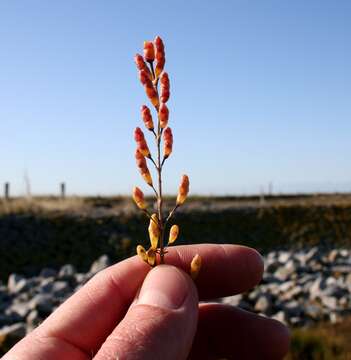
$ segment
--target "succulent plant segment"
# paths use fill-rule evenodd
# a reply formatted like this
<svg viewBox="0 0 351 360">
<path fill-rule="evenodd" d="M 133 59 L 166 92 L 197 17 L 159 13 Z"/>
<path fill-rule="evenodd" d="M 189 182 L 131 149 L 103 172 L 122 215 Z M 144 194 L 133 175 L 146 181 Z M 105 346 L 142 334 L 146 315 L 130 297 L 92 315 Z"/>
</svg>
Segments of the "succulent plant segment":
<svg viewBox="0 0 351 360">
<path fill-rule="evenodd" d="M 166 247 L 174 243 L 179 236 L 179 225 L 173 225 L 169 228 L 169 223 L 174 213 L 186 200 L 189 190 L 189 179 L 187 175 L 182 176 L 175 205 L 168 215 L 164 216 L 163 207 L 162 178 L 163 165 L 173 152 L 173 134 L 169 124 L 169 109 L 166 104 L 170 96 L 170 83 L 168 74 L 164 71 L 165 61 L 165 54 L 164 43 L 158 35 L 154 41 L 144 41 L 143 56 L 137 53 L 134 58 L 139 75 L 140 82 L 144 87 L 145 92 L 155 111 L 157 122 L 154 122 L 150 108 L 145 105 L 141 105 L 141 117 L 145 127 L 151 134 L 155 141 L 156 157 L 152 156 L 144 133 L 140 127 L 135 128 L 134 137 L 136 144 L 135 158 L 137 166 L 144 180 L 153 190 L 156 199 L 157 213 L 150 213 L 147 208 L 147 204 L 141 189 L 135 186 L 133 190 L 133 199 L 137 206 L 148 216 L 150 221 L 148 229 L 150 245 L 148 251 L 141 245 L 137 245 L 137 255 L 151 266 L 164 263 L 164 259 L 167 252 Z M 190 273 L 194 279 L 197 275 L 201 266 L 201 258 L 197 254 L 190 265 Z M 155 168 L 158 180 L 153 181 L 148 166 L 148 160 Z M 163 241 L 168 230 L 168 242 Z"/>
</svg>

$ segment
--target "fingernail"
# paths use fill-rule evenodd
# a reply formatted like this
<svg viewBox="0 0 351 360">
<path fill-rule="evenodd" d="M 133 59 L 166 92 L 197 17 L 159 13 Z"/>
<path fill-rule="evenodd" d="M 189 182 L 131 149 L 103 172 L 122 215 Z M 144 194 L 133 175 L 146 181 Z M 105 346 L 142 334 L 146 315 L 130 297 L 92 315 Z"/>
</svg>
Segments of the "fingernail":
<svg viewBox="0 0 351 360">
<path fill-rule="evenodd" d="M 183 273 L 175 267 L 167 265 L 159 265 L 150 271 L 145 279 L 139 294 L 136 304 L 150 305 L 168 309 L 177 309 L 181 307 L 184 302 L 189 291 L 189 281 Z"/>
</svg>

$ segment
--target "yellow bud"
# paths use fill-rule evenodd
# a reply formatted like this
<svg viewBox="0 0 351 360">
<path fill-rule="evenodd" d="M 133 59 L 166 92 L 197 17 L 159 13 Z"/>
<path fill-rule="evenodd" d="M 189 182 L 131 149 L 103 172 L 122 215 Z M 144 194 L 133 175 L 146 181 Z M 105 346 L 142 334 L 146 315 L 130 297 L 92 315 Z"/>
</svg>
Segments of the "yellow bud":
<svg viewBox="0 0 351 360">
<path fill-rule="evenodd" d="M 200 271 L 202 263 L 202 259 L 201 259 L 200 255 L 196 254 L 192 260 L 190 268 L 190 274 L 193 280 L 195 280 L 197 277 Z"/>
<path fill-rule="evenodd" d="M 146 251 L 142 245 L 138 245 L 136 249 L 137 250 L 137 254 L 143 261 L 148 262 L 148 257 Z"/>
<path fill-rule="evenodd" d="M 181 179 L 181 181 L 178 192 L 177 201 L 177 205 L 182 205 L 185 201 L 187 197 L 189 190 L 189 179 L 187 175 L 183 175 Z"/>
<path fill-rule="evenodd" d="M 173 225 L 170 230 L 169 237 L 168 245 L 169 244 L 171 244 L 175 242 L 178 236 L 179 232 L 179 226 L 177 225 Z"/>
<path fill-rule="evenodd" d="M 137 187 L 134 187 L 133 190 L 133 199 L 137 206 L 141 209 L 145 209 L 147 206 L 147 205 L 144 199 L 144 195 L 142 191 Z"/>
<path fill-rule="evenodd" d="M 150 266 L 154 266 L 156 262 L 156 253 L 154 249 L 152 248 L 151 248 L 147 251 L 146 255 L 147 253 L 147 262 L 148 262 Z"/>
<path fill-rule="evenodd" d="M 150 238 L 151 248 L 154 250 L 156 250 L 158 246 L 158 242 L 160 234 L 160 231 L 158 223 L 158 219 L 157 214 L 153 213 L 151 217 L 148 229 Z"/>
<path fill-rule="evenodd" d="M 144 173 L 142 173 L 142 176 L 147 184 L 151 186 L 152 186 L 152 180 L 151 175 L 149 171 L 148 171 Z"/>
</svg>

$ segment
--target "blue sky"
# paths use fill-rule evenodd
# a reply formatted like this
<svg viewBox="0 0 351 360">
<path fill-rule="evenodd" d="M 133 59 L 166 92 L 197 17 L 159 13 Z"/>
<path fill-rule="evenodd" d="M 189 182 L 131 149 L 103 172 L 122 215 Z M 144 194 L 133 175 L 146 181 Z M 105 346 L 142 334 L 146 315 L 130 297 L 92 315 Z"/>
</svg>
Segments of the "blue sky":
<svg viewBox="0 0 351 360">
<path fill-rule="evenodd" d="M 164 39 L 167 59 L 166 67 L 171 79 L 170 122 L 174 135 L 174 154 L 165 165 L 165 190 L 175 194 L 181 173 L 189 173 L 192 194 L 239 194 L 256 193 L 271 181 L 276 192 L 319 191 L 351 191 L 351 1 L 269 1 L 152 1 L 142 2 L 77 0 L 47 1 L 1 0 L 0 5 L 0 183 L 11 181 L 13 193 L 24 193 L 24 172 L 28 173 L 33 193 L 56 193 L 60 181 L 66 181 L 69 194 L 128 194 L 134 184 L 146 189 L 135 166 L 133 129 L 142 125 L 139 113 L 140 106 L 147 102 L 133 62 L 133 55 L 141 50 L 144 39 L 153 39 L 158 33 Z"/>
</svg>

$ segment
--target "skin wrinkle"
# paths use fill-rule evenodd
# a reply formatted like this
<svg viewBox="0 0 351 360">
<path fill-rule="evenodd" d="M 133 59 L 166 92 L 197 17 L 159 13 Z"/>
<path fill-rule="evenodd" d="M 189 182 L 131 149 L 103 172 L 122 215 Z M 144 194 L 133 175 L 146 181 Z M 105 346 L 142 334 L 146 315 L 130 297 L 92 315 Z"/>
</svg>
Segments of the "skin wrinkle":
<svg viewBox="0 0 351 360">
<path fill-rule="evenodd" d="M 123 360 L 123 354 L 128 348 L 128 359 L 143 359 L 142 354 L 151 354 L 145 351 L 154 348 L 156 349 L 156 353 L 154 353 L 152 359 L 160 358 L 164 360 L 165 356 L 164 352 L 157 354 L 157 349 L 162 348 L 161 339 L 170 341 L 180 334 L 182 334 L 182 341 L 189 342 L 186 347 L 190 347 L 191 343 L 187 339 L 193 339 L 190 332 L 188 337 L 182 330 L 191 331 L 195 331 L 192 326 L 188 324 L 184 327 L 184 321 L 188 320 L 187 310 L 190 303 L 197 309 L 196 305 L 198 300 L 195 288 L 190 287 L 191 283 L 190 277 L 187 281 L 187 288 L 183 290 L 188 294 L 184 300 L 184 304 L 178 309 L 168 309 L 157 306 L 144 304 L 138 304 L 132 305 L 126 316 L 106 341 L 96 359 L 103 360 L 109 360 L 116 359 L 120 352 Z M 172 345 L 176 347 L 170 346 L 170 354 L 176 354 L 182 349 L 177 349 L 176 344 Z M 183 276 L 189 277 L 182 270 L 175 268 L 172 270 L 178 272 Z M 195 324 L 195 314 L 194 314 L 191 324 Z M 145 358 L 150 359 L 147 355 Z"/>
<path fill-rule="evenodd" d="M 121 308 L 121 313 L 123 313 L 122 318 L 123 318 L 127 311 L 128 310 L 129 302 L 126 298 L 120 286 L 119 282 L 115 277 L 113 272 L 108 269 L 104 271 L 107 274 L 101 274 L 101 277 L 106 277 L 109 284 L 112 286 L 114 295 L 119 299 L 119 303 Z M 89 297 L 91 297 L 90 290 L 87 292 L 89 293 Z M 99 348 L 98 348 L 94 350 L 96 351 L 94 352 L 98 352 Z M 110 331 L 112 331 L 114 327 L 111 327 Z M 101 346 L 103 344 L 100 344 L 100 348 Z M 117 323 L 114 325 L 117 326 Z"/>
<path fill-rule="evenodd" d="M 90 354 L 86 352 L 86 351 L 75 344 L 71 342 L 67 339 L 65 338 L 61 338 L 58 336 L 46 336 L 48 337 L 42 336 L 42 337 L 40 336 L 36 338 L 38 341 L 42 341 L 46 339 L 51 340 L 51 339 L 61 341 L 73 348 L 81 352 L 83 356 L 87 356 L 85 357 L 89 358 Z M 44 342 L 45 344 L 45 341 Z"/>
<path fill-rule="evenodd" d="M 49 339 L 57 339 L 66 343 L 80 351 L 85 354 L 88 358 L 89 359 L 91 358 L 90 353 L 94 351 L 92 348 L 92 350 L 88 352 L 83 348 L 79 345 L 77 341 L 70 341 L 65 335 L 65 333 L 60 334 L 60 332 L 56 334 L 55 330 L 50 336 L 50 330 L 41 331 L 41 327 L 37 327 L 37 331 L 33 331 L 33 334 L 36 335 L 36 339 L 40 340 Z M 84 289 L 88 299 L 94 304 L 96 304 L 96 303 L 91 296 L 90 293 L 89 287 L 88 287 Z M 46 335 L 40 334 L 43 332 L 45 334 L 46 331 L 47 335 Z"/>
<path fill-rule="evenodd" d="M 91 288 L 90 286 L 86 286 L 88 287 L 84 288 L 84 291 L 88 298 L 90 302 L 94 305 L 98 305 L 95 299 L 94 300 L 94 296 L 91 293 Z"/>
<path fill-rule="evenodd" d="M 169 316 L 168 311 L 149 305 L 135 305 L 143 307 L 143 311 L 140 313 L 134 314 L 136 317 L 134 322 L 128 322 L 127 325 L 121 322 L 121 328 L 109 336 L 102 348 L 102 353 L 98 355 L 103 355 L 102 359 L 107 360 L 115 359 L 120 354 L 113 350 L 116 346 L 116 341 L 120 350 L 125 348 L 129 349 L 128 354 L 131 358 L 132 355 L 138 355 L 149 349 L 153 339 L 148 338 L 148 334 L 146 330 L 152 333 L 152 329 L 158 329 L 160 325 L 158 319 L 162 316 L 163 323 L 167 323 L 167 316 Z M 152 311 L 159 314 L 150 319 L 147 308 L 152 308 Z M 132 348 L 132 354 L 130 351 Z"/>
<path fill-rule="evenodd" d="M 123 292 L 119 284 L 119 281 L 115 278 L 114 273 L 110 268 L 107 269 L 100 272 L 92 278 L 89 282 L 94 279 L 94 283 L 95 281 L 100 279 L 105 281 L 105 286 L 109 286 L 113 289 L 112 291 L 119 300 L 118 302 L 124 317 L 129 305 L 129 302 Z M 80 341 L 68 341 L 64 334 L 58 334 L 54 332 L 52 336 L 60 339 L 69 343 L 77 348 L 87 354 L 87 348 L 86 351 L 77 343 Z M 90 287 L 88 282 L 87 285 L 83 290 L 86 297 L 93 305 L 97 305 L 97 303 L 94 299 L 94 296 L 90 293 L 95 288 L 91 285 Z M 90 349 L 89 352 L 97 352 L 101 345 L 101 343 L 94 349 Z M 117 323 L 111 326 L 109 334 L 117 324 Z"/>
<path fill-rule="evenodd" d="M 49 343 L 56 344 L 57 342 L 62 343 L 67 346 L 72 348 L 72 350 L 76 352 L 80 352 L 80 355 L 85 357 L 87 359 L 91 359 L 90 354 L 89 354 L 83 349 L 67 340 L 67 339 L 56 336 L 47 335 L 47 336 L 43 335 L 38 331 L 34 330 L 30 335 L 33 339 L 35 341 L 45 346 Z M 38 358 L 38 357 L 35 358 L 38 360 L 47 360 L 46 358 L 42 357 Z"/>
<path fill-rule="evenodd" d="M 116 291 L 116 295 L 117 295 L 119 299 L 119 303 L 122 304 L 125 309 L 129 306 L 128 305 L 129 302 L 125 295 L 124 295 L 122 290 L 120 286 L 120 282 L 117 280 L 116 279 L 113 272 L 110 272 L 108 278 L 111 284 L 113 285 L 114 289 L 114 294 Z"/>
</svg>

